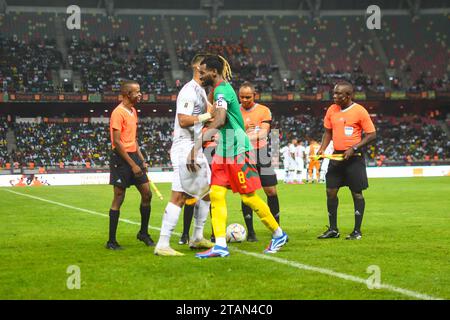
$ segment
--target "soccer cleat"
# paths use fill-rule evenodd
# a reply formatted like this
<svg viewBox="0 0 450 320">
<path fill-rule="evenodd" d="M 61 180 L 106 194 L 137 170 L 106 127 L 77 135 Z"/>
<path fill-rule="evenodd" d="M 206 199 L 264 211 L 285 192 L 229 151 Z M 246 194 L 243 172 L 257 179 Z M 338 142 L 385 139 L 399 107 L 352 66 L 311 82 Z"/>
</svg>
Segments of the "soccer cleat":
<svg viewBox="0 0 450 320">
<path fill-rule="evenodd" d="M 206 251 L 200 252 L 195 255 L 195 257 L 202 259 L 206 258 L 223 257 L 229 256 L 229 251 L 227 247 L 223 247 L 216 245 L 215 246 Z"/>
<path fill-rule="evenodd" d="M 264 251 L 264 253 L 266 253 L 270 254 L 278 252 L 284 244 L 285 245 L 288 241 L 288 237 L 286 233 L 284 231 L 281 237 L 276 238 L 272 238 L 271 242 L 269 244 Z"/>
<path fill-rule="evenodd" d="M 248 233 L 247 240 L 249 242 L 257 242 L 258 240 L 255 233 L 253 231 L 252 233 Z"/>
<path fill-rule="evenodd" d="M 155 247 L 154 252 L 155 255 L 162 256 L 184 256 L 184 254 L 175 250 L 170 247 L 161 248 Z"/>
<path fill-rule="evenodd" d="M 204 238 L 203 239 L 195 241 L 193 240 L 189 241 L 189 248 L 194 249 L 208 249 L 214 247 L 214 243 Z"/>
<path fill-rule="evenodd" d="M 122 250 L 122 248 L 118 243 L 117 241 L 112 241 L 114 242 L 109 241 L 107 242 L 105 247 L 108 249 L 113 250 Z"/>
<path fill-rule="evenodd" d="M 324 239 L 335 238 L 339 238 L 340 234 L 338 231 L 339 230 L 333 230 L 335 229 L 328 228 L 322 235 L 318 236 L 318 239 Z"/>
<path fill-rule="evenodd" d="M 354 230 L 353 232 L 346 237 L 346 240 L 360 240 L 362 237 L 362 233 L 359 231 Z"/>
<path fill-rule="evenodd" d="M 189 235 L 187 234 L 182 234 L 182 235 L 179 241 L 178 242 L 179 245 L 184 245 L 189 243 Z"/>
<path fill-rule="evenodd" d="M 140 231 L 137 235 L 137 239 L 143 242 L 148 246 L 155 246 L 155 244 L 153 240 L 152 239 L 149 234 L 141 234 Z"/>
</svg>

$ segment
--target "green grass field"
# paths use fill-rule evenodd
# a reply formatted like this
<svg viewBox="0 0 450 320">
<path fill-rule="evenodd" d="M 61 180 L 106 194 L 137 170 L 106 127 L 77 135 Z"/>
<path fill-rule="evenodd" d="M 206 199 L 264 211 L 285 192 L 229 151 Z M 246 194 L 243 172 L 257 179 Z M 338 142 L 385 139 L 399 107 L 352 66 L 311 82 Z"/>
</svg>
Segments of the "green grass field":
<svg viewBox="0 0 450 320">
<path fill-rule="evenodd" d="M 232 244 L 230 258 L 197 260 L 188 246 L 178 246 L 179 233 L 172 237 L 172 247 L 187 254 L 182 257 L 159 257 L 135 238 L 139 225 L 139 195 L 135 188 L 129 189 L 121 213 L 121 218 L 128 220 L 119 223 L 118 240 L 126 250 L 115 252 L 104 249 L 108 231 L 108 212 L 112 197 L 112 188 L 106 185 L 86 186 L 23 188 L 0 188 L 0 299 L 234 299 L 238 300 L 253 299 L 391 299 L 450 298 L 450 177 L 435 178 L 371 179 L 369 189 L 365 192 L 366 210 L 363 225 L 363 239 L 359 241 L 345 241 L 345 236 L 352 231 L 354 219 L 349 189 L 341 189 L 338 223 L 342 235 L 340 239 L 317 240 L 316 236 L 324 231 L 328 223 L 324 185 L 278 185 L 282 215 L 282 226 L 290 237 L 290 241 L 278 254 L 268 257 L 261 253 L 270 239 L 270 234 L 255 216 L 255 226 L 260 242 Z M 150 235 L 157 241 L 165 202 L 153 197 Z M 230 192 L 228 199 L 228 223 L 236 222 L 244 224 L 240 210 L 239 197 Z M 369 289 L 363 280 L 371 275 L 365 271 L 372 265 L 379 266 L 381 274 L 382 289 Z M 81 288 L 70 290 L 65 286 L 68 277 L 67 268 L 73 264 L 80 268 Z M 159 184 L 160 189 L 167 200 L 170 184 Z M 210 235 L 210 221 L 205 228 L 206 236 Z M 181 232 L 182 220 L 181 216 L 176 231 Z M 39 198 L 31 198 L 19 194 L 30 195 Z"/>
</svg>

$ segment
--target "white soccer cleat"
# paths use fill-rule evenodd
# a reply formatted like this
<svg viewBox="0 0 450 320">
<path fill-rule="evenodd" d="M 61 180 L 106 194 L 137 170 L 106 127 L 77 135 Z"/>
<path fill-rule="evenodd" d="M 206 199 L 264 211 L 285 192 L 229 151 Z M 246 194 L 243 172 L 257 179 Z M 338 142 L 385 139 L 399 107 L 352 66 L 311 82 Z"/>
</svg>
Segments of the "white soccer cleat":
<svg viewBox="0 0 450 320">
<path fill-rule="evenodd" d="M 154 251 L 154 254 L 160 256 L 184 256 L 184 254 L 173 249 L 171 247 L 161 248 L 156 247 Z"/>
</svg>

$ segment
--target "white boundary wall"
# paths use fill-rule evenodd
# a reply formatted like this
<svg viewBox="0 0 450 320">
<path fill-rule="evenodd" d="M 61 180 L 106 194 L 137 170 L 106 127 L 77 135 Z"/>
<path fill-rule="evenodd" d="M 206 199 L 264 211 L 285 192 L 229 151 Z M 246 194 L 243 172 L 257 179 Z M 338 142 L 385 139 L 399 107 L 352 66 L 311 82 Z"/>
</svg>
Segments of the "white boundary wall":
<svg viewBox="0 0 450 320">
<path fill-rule="evenodd" d="M 403 177 L 425 177 L 450 176 L 450 166 L 420 166 L 412 167 L 371 167 L 367 168 L 368 178 Z M 76 185 L 99 184 L 109 184 L 109 173 L 75 173 L 73 174 L 38 174 L 34 175 L 41 183 L 51 185 Z M 9 187 L 17 184 L 22 180 L 22 185 L 27 185 L 26 179 L 27 175 L 0 175 L 0 187 Z M 149 175 L 150 179 L 156 183 L 171 182 L 172 176 L 172 172 L 151 172 Z M 284 180 L 284 170 L 276 169 L 278 180 Z"/>
</svg>

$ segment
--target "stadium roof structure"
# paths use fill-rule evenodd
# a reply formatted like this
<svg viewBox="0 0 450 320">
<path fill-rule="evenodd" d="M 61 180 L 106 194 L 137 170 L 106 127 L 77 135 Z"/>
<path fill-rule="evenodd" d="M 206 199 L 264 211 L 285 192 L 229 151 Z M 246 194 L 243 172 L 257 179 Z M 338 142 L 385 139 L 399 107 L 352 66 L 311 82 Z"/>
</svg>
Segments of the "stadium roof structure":
<svg viewBox="0 0 450 320">
<path fill-rule="evenodd" d="M 199 9 L 214 3 L 218 3 L 219 8 L 225 10 L 308 10 L 315 6 L 321 10 L 365 10 L 369 5 L 376 4 L 381 8 L 388 9 L 408 9 L 412 6 L 419 5 L 421 9 L 440 8 L 450 8 L 450 0 L 429 0 L 425 1 L 409 0 L 377 0 L 376 3 L 372 0 L 270 0 L 170 0 L 2 0 L 1 2 L 5 1 L 8 6 L 47 7 L 65 7 L 75 4 L 83 8 L 104 8 L 107 3 L 112 3 L 115 9 L 169 9 L 192 10 Z"/>
</svg>

